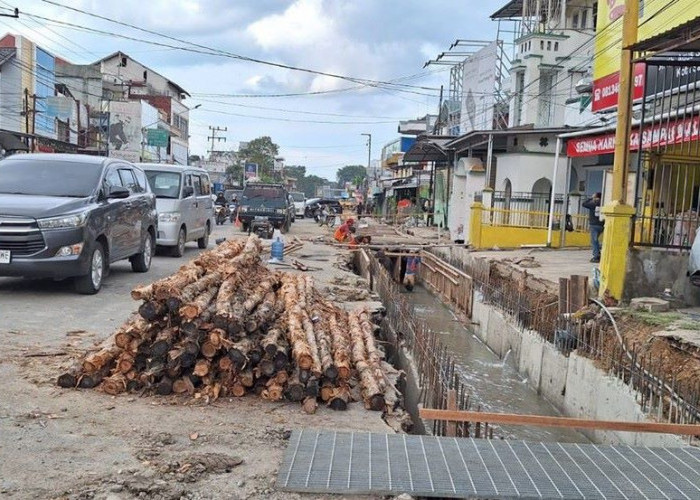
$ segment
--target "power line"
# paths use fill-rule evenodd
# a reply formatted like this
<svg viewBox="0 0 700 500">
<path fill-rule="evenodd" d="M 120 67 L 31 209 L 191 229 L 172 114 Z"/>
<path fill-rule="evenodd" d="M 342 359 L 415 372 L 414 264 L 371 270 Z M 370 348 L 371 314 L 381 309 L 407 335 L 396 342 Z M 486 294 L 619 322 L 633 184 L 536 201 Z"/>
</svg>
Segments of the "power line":
<svg viewBox="0 0 700 500">
<path fill-rule="evenodd" d="M 202 49 L 211 55 L 219 55 L 244 61 L 321 76 L 325 76 L 333 78 L 340 79 L 369 86 L 393 86 L 402 88 L 401 91 L 414 93 L 411 89 L 434 91 L 439 90 L 431 87 L 394 83 L 385 81 L 354 77 L 332 73 L 260 59 L 242 55 L 223 50 L 210 47 L 185 40 L 138 26 L 130 23 L 119 21 L 87 11 L 66 5 L 52 0 L 40 0 L 43 2 L 89 16 L 119 25 L 127 27 L 146 33 Z M 178 47 L 182 50 L 189 50 L 184 47 Z"/>
</svg>

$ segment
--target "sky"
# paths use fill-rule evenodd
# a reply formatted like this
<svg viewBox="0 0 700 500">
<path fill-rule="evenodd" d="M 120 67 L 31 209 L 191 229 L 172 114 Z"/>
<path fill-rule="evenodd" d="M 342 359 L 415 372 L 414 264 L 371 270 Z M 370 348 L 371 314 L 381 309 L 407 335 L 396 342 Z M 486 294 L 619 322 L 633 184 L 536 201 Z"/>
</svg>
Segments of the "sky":
<svg viewBox="0 0 700 500">
<path fill-rule="evenodd" d="M 190 108 L 201 105 L 190 113 L 190 154 L 205 155 L 211 144 L 207 140 L 210 126 L 225 128 L 226 144 L 219 142 L 216 149 L 238 149 L 238 143 L 268 134 L 278 145 L 287 165 L 305 165 L 309 173 L 333 179 L 338 168 L 349 164 L 367 164 L 367 139 L 362 133 L 372 134 L 372 158 L 377 160 L 382 145 L 397 137 L 398 121 L 438 112 L 440 86 L 449 84 L 449 66 L 422 66 L 459 38 L 487 40 L 495 37 L 496 24 L 488 18 L 507 0 L 123 0 L 0 0 L 0 8 L 20 7 L 20 19 L 0 18 L 0 30 L 23 34 L 54 54 L 77 64 L 90 63 L 119 50 L 182 86 L 192 95 L 185 102 Z M 350 78 L 344 79 L 253 62 L 250 58 Z M 104 20 L 64 8 L 68 6 L 110 19 Z M 116 24 L 110 20 L 130 24 L 155 34 Z"/>
</svg>

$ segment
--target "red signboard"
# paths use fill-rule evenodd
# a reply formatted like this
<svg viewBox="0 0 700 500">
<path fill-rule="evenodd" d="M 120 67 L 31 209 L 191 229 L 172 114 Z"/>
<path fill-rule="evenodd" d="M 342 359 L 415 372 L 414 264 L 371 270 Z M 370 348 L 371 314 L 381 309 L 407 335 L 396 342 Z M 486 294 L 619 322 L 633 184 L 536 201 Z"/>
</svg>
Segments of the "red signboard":
<svg viewBox="0 0 700 500">
<path fill-rule="evenodd" d="M 593 82 L 593 91 L 592 108 L 593 112 L 597 112 L 612 109 L 617 107 L 618 101 L 620 78 L 619 72 L 617 72 L 598 79 Z M 634 84 L 633 100 L 642 99 L 644 94 L 645 67 L 643 63 L 637 63 L 634 68 L 633 80 Z"/>
<path fill-rule="evenodd" d="M 699 140 L 700 134 L 700 117 L 673 120 L 668 123 L 657 124 L 652 127 L 644 129 L 642 140 L 642 149 L 648 149 Z M 567 141 L 567 157 L 582 157 L 613 153 L 615 145 L 615 133 L 608 133 L 595 136 L 588 136 L 572 138 Z M 630 150 L 638 150 L 640 142 L 639 129 L 633 129 L 630 136 Z"/>
</svg>

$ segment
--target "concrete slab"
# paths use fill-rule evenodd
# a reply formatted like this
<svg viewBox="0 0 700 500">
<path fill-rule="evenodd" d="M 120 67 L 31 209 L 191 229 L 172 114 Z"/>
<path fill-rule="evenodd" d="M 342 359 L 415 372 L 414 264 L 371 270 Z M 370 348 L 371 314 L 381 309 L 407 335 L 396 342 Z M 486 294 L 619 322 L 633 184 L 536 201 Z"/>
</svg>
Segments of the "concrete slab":
<svg viewBox="0 0 700 500">
<path fill-rule="evenodd" d="M 654 297 L 637 297 L 630 300 L 630 306 L 634 309 L 641 310 L 645 310 L 649 312 L 664 312 L 669 310 L 670 306 L 669 302 L 665 300 Z"/>
</svg>

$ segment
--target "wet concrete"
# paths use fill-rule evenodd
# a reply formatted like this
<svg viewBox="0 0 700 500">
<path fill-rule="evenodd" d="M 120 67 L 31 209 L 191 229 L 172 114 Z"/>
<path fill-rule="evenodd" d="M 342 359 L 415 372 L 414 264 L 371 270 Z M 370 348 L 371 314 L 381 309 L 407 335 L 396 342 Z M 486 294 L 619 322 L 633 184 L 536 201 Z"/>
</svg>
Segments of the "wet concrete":
<svg viewBox="0 0 700 500">
<path fill-rule="evenodd" d="M 464 326 L 441 301 L 419 285 L 407 297 L 415 306 L 416 316 L 425 321 L 432 330 L 439 332 L 441 340 L 455 360 L 463 381 L 470 389 L 472 405 L 474 409 L 480 405 L 483 411 L 557 416 L 561 414 L 548 402 L 528 386 L 527 379 L 523 378 L 509 361 L 509 354 L 501 359 Z M 493 433 L 502 437 L 532 441 L 589 442 L 585 436 L 573 430 L 556 428 L 513 426 L 503 426 Z"/>
</svg>

